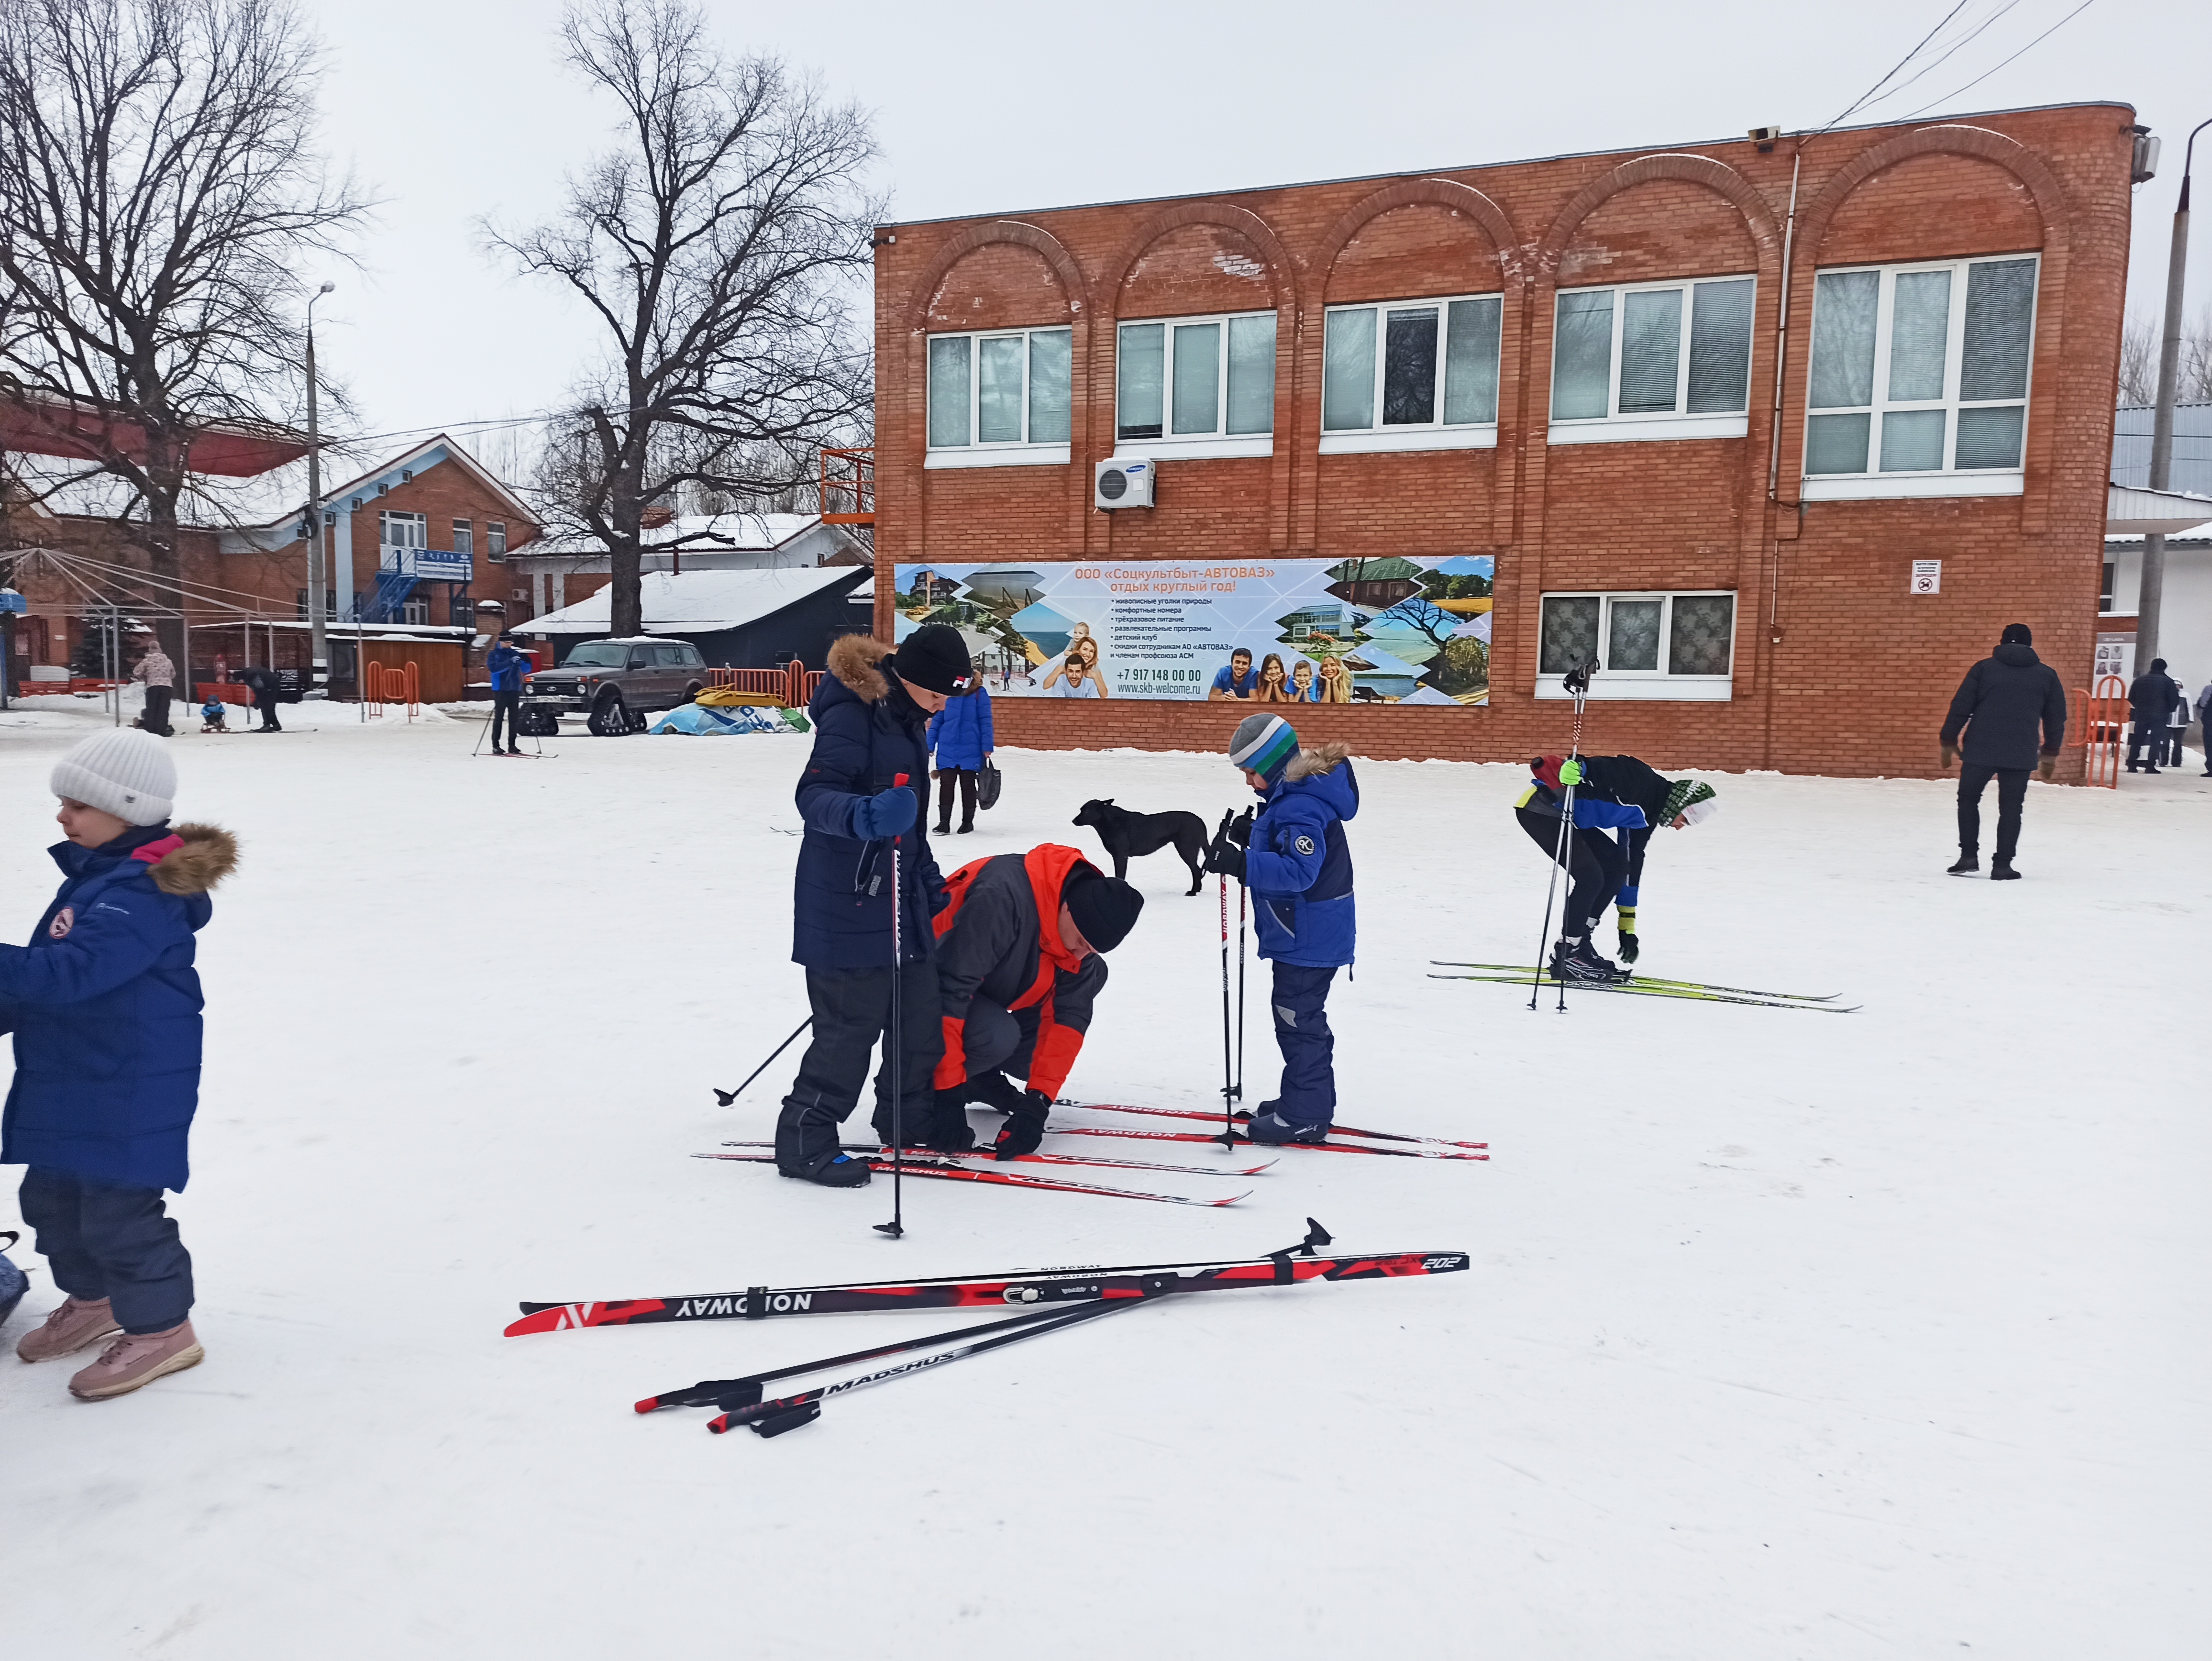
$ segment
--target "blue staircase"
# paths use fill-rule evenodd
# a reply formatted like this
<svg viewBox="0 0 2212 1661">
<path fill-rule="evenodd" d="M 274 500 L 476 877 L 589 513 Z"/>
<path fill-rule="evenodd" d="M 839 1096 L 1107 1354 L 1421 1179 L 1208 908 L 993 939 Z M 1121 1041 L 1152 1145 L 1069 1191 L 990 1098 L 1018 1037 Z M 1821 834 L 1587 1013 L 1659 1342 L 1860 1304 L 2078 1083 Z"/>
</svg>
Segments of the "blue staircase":
<svg viewBox="0 0 2212 1661">
<path fill-rule="evenodd" d="M 396 621 L 398 618 L 403 605 L 419 580 L 415 575 L 381 569 L 378 575 L 376 589 L 368 605 L 364 621 L 382 623 Z"/>
</svg>

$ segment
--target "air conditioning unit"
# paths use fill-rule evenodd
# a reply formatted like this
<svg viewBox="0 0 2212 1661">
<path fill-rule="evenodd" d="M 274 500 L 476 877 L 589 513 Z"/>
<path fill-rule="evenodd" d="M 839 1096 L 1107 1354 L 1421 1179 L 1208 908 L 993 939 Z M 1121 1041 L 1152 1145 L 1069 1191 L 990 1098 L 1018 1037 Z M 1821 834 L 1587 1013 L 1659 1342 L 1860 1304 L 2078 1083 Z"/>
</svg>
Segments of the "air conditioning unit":
<svg viewBox="0 0 2212 1661">
<path fill-rule="evenodd" d="M 1155 463 L 1147 457 L 1119 457 L 1097 464 L 1094 478 L 1094 508 L 1105 510 L 1154 507 Z"/>
</svg>

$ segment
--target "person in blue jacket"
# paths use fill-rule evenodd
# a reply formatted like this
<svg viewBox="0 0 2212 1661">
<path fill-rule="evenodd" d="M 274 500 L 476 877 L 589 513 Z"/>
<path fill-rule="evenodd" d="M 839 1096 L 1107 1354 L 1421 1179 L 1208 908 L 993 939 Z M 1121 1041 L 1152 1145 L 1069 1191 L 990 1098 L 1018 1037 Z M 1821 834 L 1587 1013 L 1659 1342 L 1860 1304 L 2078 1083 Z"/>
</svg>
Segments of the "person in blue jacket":
<svg viewBox="0 0 2212 1661">
<path fill-rule="evenodd" d="M 1253 715 L 1237 726 L 1228 754 L 1263 800 L 1239 845 L 1235 827 L 1226 825 L 1208 855 L 1206 869 L 1231 875 L 1249 888 L 1255 902 L 1259 956 L 1273 964 L 1271 1001 L 1276 1038 L 1285 1062 L 1279 1095 L 1256 1107 L 1247 1132 L 1255 1142 L 1322 1141 L 1333 1123 L 1336 1098 L 1333 1067 L 1334 1037 L 1325 1005 L 1335 971 L 1355 960 L 1356 928 L 1352 863 L 1344 826 L 1358 811 L 1358 789 L 1346 745 L 1331 744 L 1302 752 L 1295 730 L 1279 715 Z"/>
<path fill-rule="evenodd" d="M 795 874 L 793 960 L 805 966 L 813 1031 L 775 1129 L 775 1159 L 781 1173 L 836 1188 L 866 1185 L 871 1169 L 839 1151 L 839 1128 L 855 1109 L 876 1043 L 887 1034 L 892 994 L 895 915 L 902 1025 L 897 1064 L 887 1055 L 876 1079 L 875 1129 L 887 1145 L 894 1135 L 893 1092 L 901 1103 L 897 1127 L 907 1144 L 955 1150 L 973 1145 L 964 1111 L 938 1116 L 931 1079 L 943 1044 L 932 917 L 948 903 L 945 883 L 930 850 L 921 815 L 927 794 L 927 718 L 975 683 L 975 673 L 958 631 L 943 625 L 923 625 L 896 648 L 864 636 L 845 636 L 830 647 L 824 678 L 808 708 L 815 742 L 795 794 L 804 830 Z"/>
<path fill-rule="evenodd" d="M 1602 982 L 1630 979 L 1630 974 L 1597 953 L 1592 939 L 1607 908 L 1616 904 L 1622 958 L 1632 964 L 1640 951 L 1636 911 L 1646 852 L 1652 833 L 1662 824 L 1680 830 L 1704 820 L 1718 808 L 1712 786 L 1691 779 L 1668 779 L 1634 756 L 1539 757 L 1531 762 L 1532 784 L 1516 802 L 1516 819 L 1541 849 L 1565 866 L 1570 884 L 1559 939 L 1553 951 L 1551 970 L 1556 979 Z M 1561 859 L 1561 823 L 1568 789 L 1573 792 L 1573 827 Z"/>
<path fill-rule="evenodd" d="M 27 946 L 0 946 L 0 1028 L 13 1028 L 15 1071 L 0 1122 L 0 1163 L 27 1165 L 18 1204 L 67 1299 L 16 1347 L 24 1361 L 54 1360 L 109 1338 L 106 1350 L 70 1380 L 71 1393 L 89 1401 L 122 1395 L 204 1359 L 189 1319 L 193 1296 L 190 1257 L 164 1208 L 163 1190 L 186 1185 L 186 1141 L 199 1088 L 203 995 L 194 967 L 195 936 L 212 916 L 208 891 L 235 867 L 237 846 L 228 832 L 207 825 L 169 826 L 176 773 L 162 744 L 143 732 L 118 728 L 88 739 L 63 756 L 51 775 L 66 840 L 50 850 L 64 879 Z"/>
<path fill-rule="evenodd" d="M 486 660 L 493 693 L 490 743 L 493 754 L 501 754 L 501 734 L 503 716 L 507 733 L 506 755 L 520 755 L 517 721 L 524 675 L 532 667 L 532 660 L 513 644 L 513 636 L 502 636 Z"/>
<path fill-rule="evenodd" d="M 939 783 L 936 835 L 951 832 L 951 814 L 957 780 L 962 808 L 959 834 L 972 833 L 977 806 L 980 771 L 994 748 L 991 700 L 979 676 L 969 691 L 953 697 L 930 719 L 926 739 L 934 754 Z"/>
</svg>

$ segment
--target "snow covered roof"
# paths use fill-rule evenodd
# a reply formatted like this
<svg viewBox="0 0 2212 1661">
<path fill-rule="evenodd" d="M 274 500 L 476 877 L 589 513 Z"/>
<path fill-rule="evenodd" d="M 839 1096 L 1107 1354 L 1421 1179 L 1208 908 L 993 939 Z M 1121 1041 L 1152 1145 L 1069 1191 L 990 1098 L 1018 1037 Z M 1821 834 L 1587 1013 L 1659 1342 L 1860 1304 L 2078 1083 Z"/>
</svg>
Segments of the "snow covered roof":
<svg viewBox="0 0 2212 1661">
<path fill-rule="evenodd" d="M 649 636 L 712 633 L 745 626 L 839 584 L 855 586 L 872 577 L 872 570 L 865 565 L 643 573 L 641 581 L 644 631 Z M 541 617 L 512 625 L 512 632 L 526 635 L 605 635 L 611 624 L 611 591 L 605 587 L 580 601 Z"/>
<path fill-rule="evenodd" d="M 2106 535 L 2158 533 L 2172 534 L 2212 522 L 2212 498 L 2177 491 L 2159 491 L 2115 484 L 2108 485 Z"/>
<path fill-rule="evenodd" d="M 777 549 L 822 523 L 819 514 L 743 513 L 716 515 L 683 515 L 642 532 L 641 546 L 648 551 L 680 544 L 684 552 L 759 551 Z M 586 532 L 542 538 L 529 549 L 532 556 L 605 555 L 605 545 L 598 538 Z"/>
</svg>

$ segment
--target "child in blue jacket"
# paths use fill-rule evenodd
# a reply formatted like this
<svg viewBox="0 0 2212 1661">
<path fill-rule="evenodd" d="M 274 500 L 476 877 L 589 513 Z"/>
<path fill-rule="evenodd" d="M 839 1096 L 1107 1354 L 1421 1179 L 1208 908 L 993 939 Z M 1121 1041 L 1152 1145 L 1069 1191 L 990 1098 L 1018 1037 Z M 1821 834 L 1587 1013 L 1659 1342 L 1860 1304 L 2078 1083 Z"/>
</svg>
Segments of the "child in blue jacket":
<svg viewBox="0 0 2212 1661">
<path fill-rule="evenodd" d="M 1279 1096 L 1259 1104 L 1247 1129 L 1255 1142 L 1321 1141 L 1330 1129 L 1335 1110 L 1332 1037 L 1325 1003 L 1336 969 L 1353 963 L 1357 940 L 1352 863 L 1343 824 L 1358 811 L 1358 790 L 1346 745 L 1338 743 L 1301 752 L 1296 731 L 1279 716 L 1255 715 L 1239 723 L 1228 754 L 1263 800 L 1242 848 L 1225 832 L 1208 855 L 1207 869 L 1233 875 L 1249 888 L 1254 898 L 1260 957 L 1273 963 L 1271 1004 L 1284 1067 Z"/>
<path fill-rule="evenodd" d="M 0 1122 L 0 1163 L 27 1164 L 19 1206 L 67 1299 L 17 1346 L 23 1361 L 46 1361 L 112 1340 L 69 1384 L 80 1400 L 125 1394 L 204 1359 L 188 1317 L 193 1298 L 190 1258 L 164 1208 L 163 1190 L 185 1186 L 187 1133 L 197 1104 L 203 1025 L 193 936 L 212 915 L 208 891 L 235 867 L 236 846 L 229 833 L 207 825 L 168 825 L 176 773 L 163 743 L 143 731 L 118 727 L 82 742 L 62 757 L 50 777 L 66 840 L 50 850 L 64 879 L 26 947 L 0 944 L 0 1029 L 13 1029 L 15 1070 Z"/>
<path fill-rule="evenodd" d="M 951 697 L 930 720 L 925 739 L 933 752 L 939 784 L 936 835 L 951 833 L 951 817 L 956 779 L 958 784 L 963 815 L 957 833 L 972 833 L 977 805 L 980 770 L 994 750 L 991 698 L 978 678 L 969 692 Z"/>
</svg>

